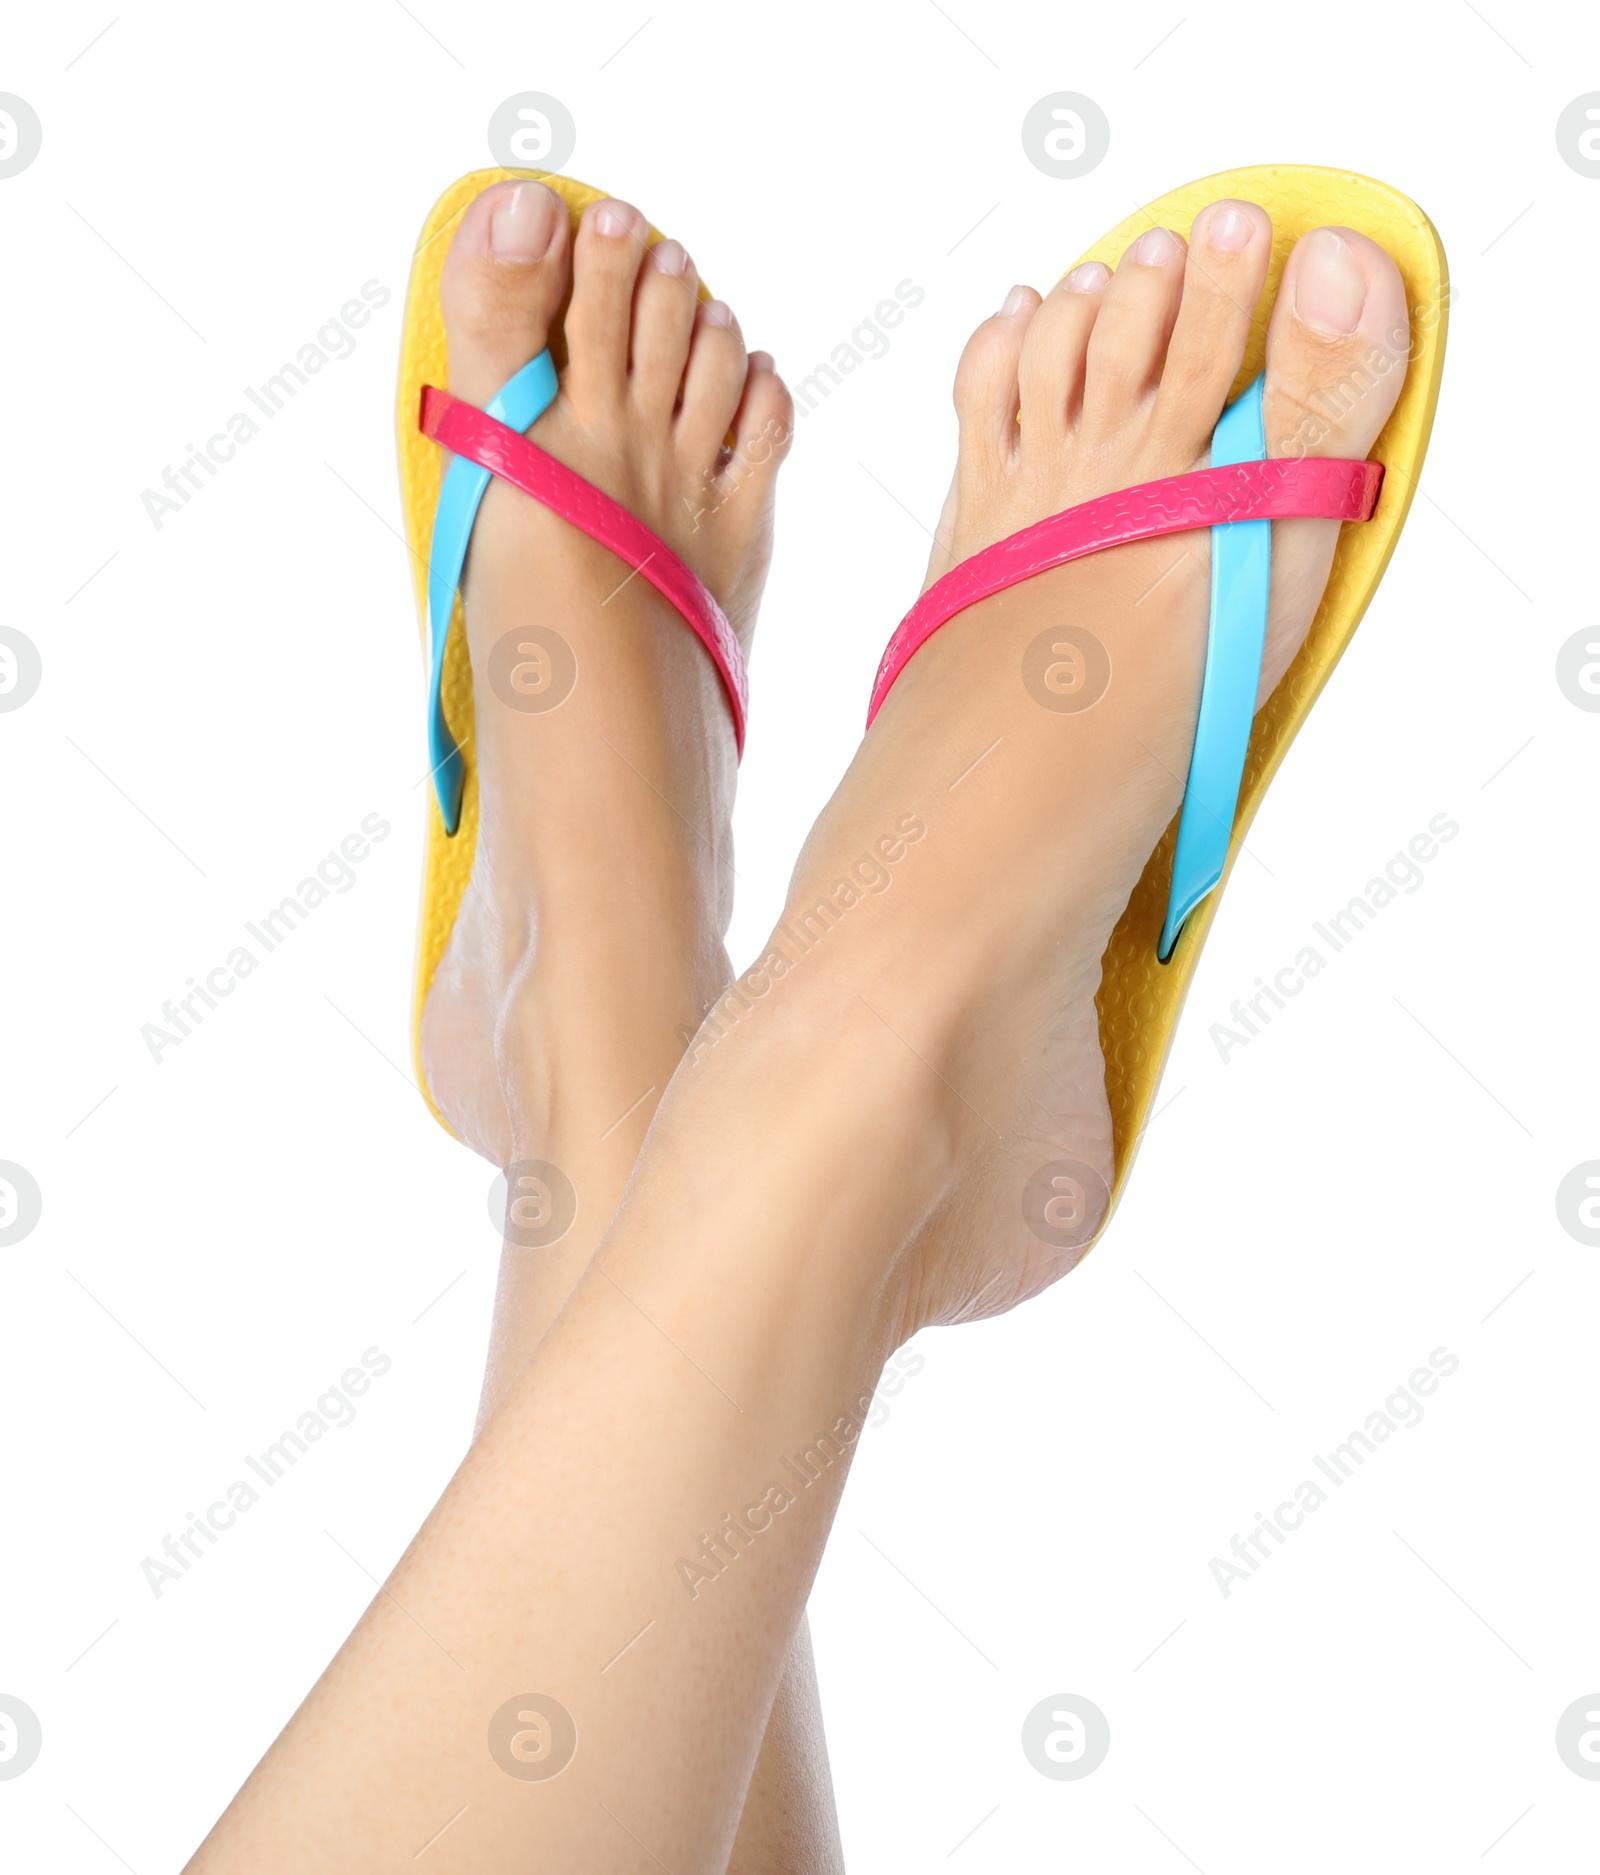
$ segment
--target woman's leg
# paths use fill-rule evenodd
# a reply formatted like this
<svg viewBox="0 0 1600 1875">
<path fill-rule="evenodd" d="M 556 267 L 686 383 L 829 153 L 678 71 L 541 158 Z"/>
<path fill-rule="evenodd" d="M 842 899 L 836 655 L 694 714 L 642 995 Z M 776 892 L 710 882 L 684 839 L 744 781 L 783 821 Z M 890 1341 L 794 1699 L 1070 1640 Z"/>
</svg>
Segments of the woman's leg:
<svg viewBox="0 0 1600 1875">
<path fill-rule="evenodd" d="M 670 1093 L 608 1241 L 368 1614 L 191 1865 L 196 1870 L 393 1870 L 422 1854 L 435 1870 L 596 1870 L 665 1866 L 677 1875 L 725 1867 L 783 1666 L 881 1364 L 901 1333 L 891 1257 L 937 1191 L 946 1155 L 927 1073 L 856 1000 L 818 972 L 815 998 L 773 1004 L 766 1034 L 731 1037 Z"/>
<path fill-rule="evenodd" d="M 475 677 L 480 831 L 473 881 L 425 1012 L 424 1051 L 431 1088 L 460 1135 L 511 1174 L 514 1217 L 503 1253 L 480 1420 L 492 1417 L 576 1282 L 612 1218 L 657 1105 L 705 1009 L 725 991 L 729 973 L 723 938 L 732 902 L 731 828 L 734 775 L 727 708 L 701 647 L 644 579 L 620 585 L 618 563 L 566 524 L 502 487 L 489 492 L 469 563 L 464 606 Z M 455 235 L 442 286 L 452 389 L 480 405 L 542 346 L 570 286 L 568 389 L 534 436 L 669 537 L 723 598 L 747 648 L 770 544 L 772 480 L 792 419 L 787 396 L 763 355 L 747 361 L 738 328 L 696 312 L 694 263 L 673 243 L 641 257 L 642 216 L 622 203 L 591 210 L 570 254 L 565 206 L 537 183 L 490 189 L 467 210 Z M 841 1867 L 808 1635 L 802 1622 L 748 1824 L 753 1867 L 771 1875 Z M 503 635 L 533 626 L 557 630 L 572 648 L 579 684 L 556 710 L 509 709 L 483 672 Z M 736 425 L 741 453 L 719 469 L 724 435 Z M 600 221 L 625 221 L 631 233 L 601 234 Z"/>
<path fill-rule="evenodd" d="M 670 1088 L 617 1219 L 574 1294 L 374 1606 L 199 1853 L 196 1870 L 383 1869 L 425 1852 L 437 1869 L 522 1866 L 531 1835 L 546 1866 L 587 1870 L 659 1865 L 682 1875 L 723 1867 L 778 1682 L 883 1357 L 918 1325 L 1004 1308 L 1059 1276 L 1076 1258 L 1028 1233 L 1026 1179 L 1062 1155 L 1091 1163 L 1110 1149 L 1093 1007 L 1100 955 L 1132 886 L 1174 809 L 1195 711 L 1205 624 L 1204 539 L 1128 549 L 1039 579 L 955 621 L 909 670 L 803 854 L 790 906 L 757 966 L 717 1009 Z M 1203 450 L 1237 368 L 1266 267 L 1262 211 L 1225 203 L 1201 222 L 1188 263 L 1175 236 L 1143 242 L 1109 284 L 1095 275 L 1043 302 L 1025 293 L 970 346 L 957 386 L 964 447 L 946 530 L 964 552 L 1068 502 L 1190 466 Z M 1323 231 L 1300 243 L 1269 328 L 1268 442 L 1329 455 L 1365 453 L 1389 409 L 1402 362 L 1373 377 L 1367 363 L 1406 318 L 1397 273 L 1379 249 L 1344 231 Z M 1108 646 L 1114 682 L 1092 712 L 1070 719 L 1040 707 L 1018 678 L 1024 650 L 1066 610 Z M 1334 530 L 1294 522 L 1277 529 L 1269 675 L 1283 670 L 1314 609 Z M 1374 388 L 1336 395 L 1362 365 Z"/>
</svg>

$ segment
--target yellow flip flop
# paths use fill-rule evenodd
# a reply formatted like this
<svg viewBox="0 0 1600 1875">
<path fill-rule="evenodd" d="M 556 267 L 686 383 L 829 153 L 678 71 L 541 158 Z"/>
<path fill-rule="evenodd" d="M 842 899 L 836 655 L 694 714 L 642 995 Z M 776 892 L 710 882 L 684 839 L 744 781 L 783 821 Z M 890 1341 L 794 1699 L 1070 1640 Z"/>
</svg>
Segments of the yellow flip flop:
<svg viewBox="0 0 1600 1875">
<path fill-rule="evenodd" d="M 1267 320 L 1256 318 L 1231 402 L 1216 430 L 1209 469 L 1116 493 L 1049 519 L 974 556 L 930 587 L 897 630 L 881 664 L 870 710 L 874 715 L 905 663 L 939 626 L 977 600 L 1073 558 L 1132 540 L 1203 527 L 1212 532 L 1213 601 L 1205 680 L 1184 807 L 1154 851 L 1106 950 L 1097 1004 L 1115 1146 L 1115 1174 L 1097 1239 L 1120 1198 L 1149 1117 L 1186 994 L 1225 883 L 1265 791 L 1371 601 L 1403 526 L 1425 455 L 1441 381 L 1450 295 L 1440 237 L 1420 207 L 1392 188 L 1359 174 L 1322 168 L 1272 165 L 1231 170 L 1190 183 L 1135 211 L 1079 258 L 1114 265 L 1137 234 L 1160 225 L 1188 234 L 1200 209 L 1223 197 L 1259 202 L 1273 220 L 1273 253 L 1261 306 L 1273 305 L 1285 262 L 1298 238 L 1321 225 L 1348 225 L 1383 245 L 1404 280 L 1411 322 L 1390 354 L 1368 355 L 1367 380 L 1405 365 L 1405 381 L 1394 411 L 1364 464 L 1288 455 L 1266 460 L 1259 415 Z M 1269 589 L 1271 520 L 1307 515 L 1345 520 L 1318 613 L 1296 658 L 1265 707 L 1254 712 Z M 1071 684 L 1070 653 L 1059 682 Z M 1063 1219 L 1084 1196 L 1067 1197 Z"/>
<path fill-rule="evenodd" d="M 427 834 L 413 996 L 412 1045 L 418 1084 L 434 1117 L 452 1133 L 428 1086 L 421 1050 L 422 1011 L 472 873 L 477 842 L 479 799 L 473 748 L 474 690 L 458 582 L 479 500 L 491 474 L 510 481 L 607 546 L 662 593 L 701 640 L 719 670 L 742 748 L 746 691 L 743 659 L 735 636 L 710 593 L 672 550 L 596 488 L 539 450 L 523 434 L 554 396 L 565 353 L 559 317 L 553 324 L 548 348 L 512 379 L 482 412 L 446 393 L 447 347 L 439 293 L 443 264 L 458 222 L 470 203 L 490 185 L 513 178 L 539 181 L 564 200 L 575 231 L 584 209 L 606 194 L 572 179 L 535 170 L 496 168 L 465 174 L 438 199 L 420 232 L 408 285 L 397 394 L 396 417 L 403 508 L 430 684 L 429 729 L 432 786 L 427 791 Z M 663 238 L 650 226 L 646 246 Z M 697 296 L 711 297 L 703 280 Z"/>
</svg>

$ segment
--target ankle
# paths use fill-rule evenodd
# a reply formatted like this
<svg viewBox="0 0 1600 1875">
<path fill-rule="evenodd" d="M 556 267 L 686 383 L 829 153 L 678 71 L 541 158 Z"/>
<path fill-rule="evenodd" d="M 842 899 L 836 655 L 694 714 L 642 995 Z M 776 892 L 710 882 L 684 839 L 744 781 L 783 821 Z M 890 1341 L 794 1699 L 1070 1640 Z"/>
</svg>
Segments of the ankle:
<svg viewBox="0 0 1600 1875">
<path fill-rule="evenodd" d="M 1091 1002 L 1099 981 L 1100 961 L 1114 921 L 1095 906 L 1061 905 L 1046 911 L 1036 884 L 1016 903 L 983 879 L 951 882 L 931 866 L 878 895 L 864 893 L 845 907 L 807 887 L 794 890 L 779 921 L 749 969 L 733 980 L 712 1007 L 696 1046 L 714 1045 L 766 1002 L 784 1002 L 827 1025 L 847 1002 L 867 1011 L 932 1080 L 961 1087 L 974 1066 L 995 1052 L 999 1037 L 1031 1022 L 1036 1011 Z"/>
<path fill-rule="evenodd" d="M 738 1207 L 759 1201 L 760 1219 L 749 1224 L 745 1242 L 781 1263 L 791 1239 L 806 1284 L 836 1285 L 839 1296 L 869 1297 L 899 1321 L 894 1275 L 901 1251 L 958 1176 L 976 1143 L 971 1112 L 910 1038 L 896 1031 L 840 972 L 821 966 L 795 971 L 755 996 L 732 986 L 738 1002 L 722 998 L 686 1055 L 659 1118 L 652 1161 L 674 1167 L 672 1141 L 684 1127 L 717 1142 L 693 1182 L 704 1201 Z"/>
<path fill-rule="evenodd" d="M 838 927 L 824 938 L 808 937 L 791 911 L 777 924 L 750 967 L 730 982 L 711 1006 L 685 1057 L 684 1080 L 708 1070 L 734 1084 L 764 1079 L 779 1110 L 813 1088 L 849 1126 L 885 1135 L 897 1129 L 907 1151 L 929 1133 L 943 1140 L 960 1133 L 960 1104 L 944 1073 L 956 1049 L 961 1020 L 954 1001 L 937 990 L 908 994 L 907 949 L 892 930 Z M 943 1144 L 936 1157 L 949 1157 Z"/>
<path fill-rule="evenodd" d="M 636 1151 L 657 1105 L 709 1005 L 728 982 L 728 961 L 719 938 L 705 930 L 625 935 L 609 920 L 594 930 L 540 933 L 506 983 L 495 1031 L 495 1056 L 517 1156 L 540 1156 L 541 1149 L 564 1143 L 586 1156 L 602 1138 L 630 1154 Z"/>
</svg>

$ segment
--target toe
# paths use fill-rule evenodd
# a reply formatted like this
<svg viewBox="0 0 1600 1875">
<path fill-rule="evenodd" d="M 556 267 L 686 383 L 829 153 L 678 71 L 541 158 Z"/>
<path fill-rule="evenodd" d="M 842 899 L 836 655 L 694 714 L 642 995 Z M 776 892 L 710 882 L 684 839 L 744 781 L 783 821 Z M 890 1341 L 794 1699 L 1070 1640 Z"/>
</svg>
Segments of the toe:
<svg viewBox="0 0 1600 1875">
<path fill-rule="evenodd" d="M 793 436 L 793 401 L 784 381 L 777 375 L 771 354 L 758 352 L 750 354 L 743 394 L 733 420 L 733 454 L 729 469 L 739 465 L 748 476 L 771 473 L 786 453 Z"/>
<path fill-rule="evenodd" d="M 1392 257 L 1370 238 L 1347 228 L 1323 227 L 1301 238 L 1287 262 L 1268 330 L 1265 418 L 1270 455 L 1366 456 L 1394 407 L 1409 359 L 1410 337 L 1405 287 Z"/>
<path fill-rule="evenodd" d="M 1365 458 L 1393 409 L 1404 379 L 1410 344 L 1406 294 L 1393 258 L 1369 238 L 1345 228 L 1320 228 L 1302 238 L 1288 260 L 1269 324 L 1263 416 L 1269 455 Z M 1337 521 L 1298 518 L 1273 524 L 1271 602 L 1258 701 L 1265 701 L 1289 665 L 1315 615 L 1341 531 Z"/>
<path fill-rule="evenodd" d="M 979 325 L 962 352 L 955 379 L 954 402 L 958 417 L 961 462 L 1009 462 L 1018 449 L 1019 372 L 1027 338 L 1041 306 L 1040 295 L 1029 286 L 1015 286 L 1008 295 L 999 312 Z"/>
<path fill-rule="evenodd" d="M 1030 326 L 1020 365 L 1022 427 L 1024 448 L 1036 440 L 1047 447 L 1057 445 L 1080 414 L 1087 348 L 1105 292 L 1112 278 L 1110 269 L 1100 262 L 1085 262 L 1076 267 L 1052 289 Z"/>
<path fill-rule="evenodd" d="M 662 421 L 672 413 L 678 398 L 696 319 L 698 275 L 692 260 L 678 241 L 664 239 L 651 248 L 640 270 L 634 299 L 631 347 L 630 393 L 635 405 L 649 418 Z"/>
<path fill-rule="evenodd" d="M 683 405 L 678 417 L 677 435 L 680 452 L 693 470 L 709 472 L 716 464 L 741 401 L 747 377 L 747 360 L 743 339 L 731 309 L 718 299 L 700 306 L 691 321 L 687 366 L 683 374 Z"/>
<path fill-rule="evenodd" d="M 1109 439 L 1124 437 L 1128 423 L 1143 412 L 1157 386 L 1166 345 L 1176 319 L 1182 293 L 1184 244 L 1173 231 L 1158 227 L 1147 230 L 1128 249 L 1107 289 L 1088 342 L 1081 427 L 1085 441 L 1091 448 Z"/>
<path fill-rule="evenodd" d="M 792 398 L 767 353 L 751 354 L 740 400 L 731 424 L 732 449 L 719 468 L 716 479 L 724 499 L 734 490 L 745 489 L 753 498 L 749 504 L 752 517 L 770 500 L 774 476 L 792 441 L 794 417 Z"/>
<path fill-rule="evenodd" d="M 572 295 L 565 321 L 569 366 L 567 388 L 581 414 L 621 403 L 626 396 L 633 304 L 648 224 L 638 210 L 623 202 L 609 199 L 592 204 L 582 217 L 575 244 Z"/>
<path fill-rule="evenodd" d="M 568 212 L 559 196 L 532 180 L 497 184 L 481 192 L 464 211 L 443 267 L 440 292 L 449 352 L 449 387 L 456 395 L 480 407 L 488 403 L 510 377 L 544 348 L 567 282 Z"/>
<path fill-rule="evenodd" d="M 1203 454 L 1242 363 L 1271 256 L 1272 234 L 1270 217 L 1258 205 L 1226 199 L 1212 204 L 1198 216 L 1192 230 L 1179 311 L 1168 347 L 1155 411 L 1155 426 L 1165 449 L 1175 460 L 1187 462 Z"/>
</svg>

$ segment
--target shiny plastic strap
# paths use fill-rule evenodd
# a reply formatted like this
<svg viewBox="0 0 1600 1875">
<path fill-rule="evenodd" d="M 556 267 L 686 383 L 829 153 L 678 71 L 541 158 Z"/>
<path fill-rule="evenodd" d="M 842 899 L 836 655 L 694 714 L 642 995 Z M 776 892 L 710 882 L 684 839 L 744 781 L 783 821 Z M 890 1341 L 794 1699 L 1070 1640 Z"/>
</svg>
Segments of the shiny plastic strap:
<svg viewBox="0 0 1600 1875">
<path fill-rule="evenodd" d="M 428 618 L 429 674 L 428 733 L 431 770 L 445 830 L 453 836 L 459 823 L 465 772 L 463 759 L 445 717 L 442 700 L 442 682 L 446 642 L 462 570 L 478 509 L 491 477 L 490 471 L 459 453 L 445 472 L 435 513 L 428 568 Z M 554 364 L 547 349 L 516 373 L 489 404 L 487 414 L 519 432 L 528 429 L 556 396 L 558 385 Z"/>
</svg>

